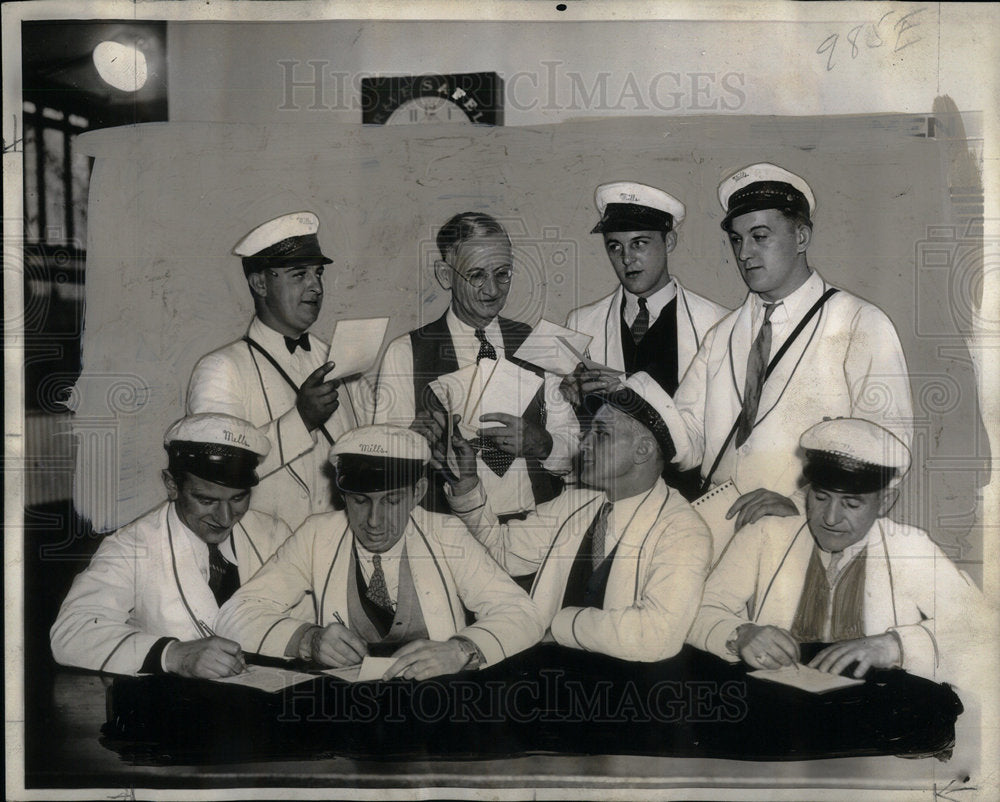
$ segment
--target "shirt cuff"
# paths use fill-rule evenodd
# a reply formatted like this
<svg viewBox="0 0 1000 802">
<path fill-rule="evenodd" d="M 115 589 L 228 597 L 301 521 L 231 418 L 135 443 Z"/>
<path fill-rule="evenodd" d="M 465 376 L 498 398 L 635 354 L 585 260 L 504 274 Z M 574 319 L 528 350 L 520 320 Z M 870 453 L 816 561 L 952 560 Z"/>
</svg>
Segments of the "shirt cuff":
<svg viewBox="0 0 1000 802">
<path fill-rule="evenodd" d="M 445 484 L 444 491 L 447 499 L 453 511 L 457 513 L 462 513 L 469 512 L 485 505 L 486 501 L 486 497 L 482 483 L 477 481 L 473 489 L 461 495 L 453 495 L 450 485 Z"/>
<path fill-rule="evenodd" d="M 167 673 L 166 663 L 165 658 L 168 647 L 179 639 L 170 637 L 162 637 L 155 642 L 148 652 L 138 673 L 143 674 L 162 674 Z"/>
</svg>

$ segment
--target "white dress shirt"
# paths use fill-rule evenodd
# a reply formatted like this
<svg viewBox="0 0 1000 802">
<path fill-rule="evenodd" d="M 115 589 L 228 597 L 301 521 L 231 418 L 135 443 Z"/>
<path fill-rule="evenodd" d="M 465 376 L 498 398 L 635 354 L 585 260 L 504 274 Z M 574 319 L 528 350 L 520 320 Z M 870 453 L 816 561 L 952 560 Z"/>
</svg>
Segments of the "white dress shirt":
<svg viewBox="0 0 1000 802">
<path fill-rule="evenodd" d="M 649 314 L 649 327 L 653 326 L 664 308 L 677 296 L 676 282 L 672 279 L 664 286 L 646 298 L 646 303 Z M 639 297 L 623 288 L 625 303 L 624 318 L 627 325 L 632 326 L 639 312 Z"/>
</svg>

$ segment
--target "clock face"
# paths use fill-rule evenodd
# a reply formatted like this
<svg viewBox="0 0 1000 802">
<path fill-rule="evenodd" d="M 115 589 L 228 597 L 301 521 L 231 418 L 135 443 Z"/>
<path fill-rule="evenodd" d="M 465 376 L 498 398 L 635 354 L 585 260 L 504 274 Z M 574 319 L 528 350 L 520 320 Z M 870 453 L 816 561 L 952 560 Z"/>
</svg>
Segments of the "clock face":
<svg viewBox="0 0 1000 802">
<path fill-rule="evenodd" d="M 470 119 L 464 110 L 449 98 L 432 95 L 430 96 L 412 98 L 399 105 L 389 116 L 384 124 L 391 125 L 418 123 L 446 123 L 450 122 L 471 123 Z"/>
<path fill-rule="evenodd" d="M 472 123 L 483 125 L 503 125 L 503 80 L 496 72 L 441 75 L 374 77 L 362 77 L 362 122 L 366 124 Z"/>
</svg>

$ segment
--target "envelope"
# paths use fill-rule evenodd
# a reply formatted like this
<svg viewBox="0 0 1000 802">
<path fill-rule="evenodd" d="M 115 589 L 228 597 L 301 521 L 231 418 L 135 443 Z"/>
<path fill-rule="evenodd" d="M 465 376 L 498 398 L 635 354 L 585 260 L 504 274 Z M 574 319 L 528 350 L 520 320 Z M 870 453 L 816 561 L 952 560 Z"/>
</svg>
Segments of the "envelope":
<svg viewBox="0 0 1000 802">
<path fill-rule="evenodd" d="M 564 376 L 572 373 L 576 366 L 581 360 L 579 355 L 585 352 L 593 338 L 591 336 L 542 319 L 537 324 L 514 355 L 518 359 L 528 362 L 556 375 Z"/>
<path fill-rule="evenodd" d="M 327 381 L 366 372 L 374 366 L 380 352 L 389 321 L 388 317 L 375 318 L 338 320 L 326 360 L 335 362 L 335 368 L 325 377 Z"/>
</svg>

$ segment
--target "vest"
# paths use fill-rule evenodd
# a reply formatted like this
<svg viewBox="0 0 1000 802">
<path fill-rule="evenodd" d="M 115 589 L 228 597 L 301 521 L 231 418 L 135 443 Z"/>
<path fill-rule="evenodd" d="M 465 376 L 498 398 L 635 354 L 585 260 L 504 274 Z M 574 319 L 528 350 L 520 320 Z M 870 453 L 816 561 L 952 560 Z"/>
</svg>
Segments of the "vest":
<svg viewBox="0 0 1000 802">
<path fill-rule="evenodd" d="M 635 344 L 624 316 L 625 300 L 623 295 L 620 310 L 621 344 L 626 374 L 630 376 L 636 372 L 645 371 L 670 395 L 674 394 L 679 384 L 677 337 L 677 296 L 666 305 L 639 344 Z M 701 479 L 700 466 L 683 472 L 675 463 L 667 462 L 662 475 L 667 484 L 676 489 L 690 502 L 700 496 Z"/>
<path fill-rule="evenodd" d="M 625 299 L 623 294 L 620 312 L 621 339 L 623 358 L 626 374 L 630 376 L 636 372 L 645 371 L 670 395 L 674 394 L 679 383 L 677 345 L 677 300 L 676 296 L 662 309 L 654 324 L 650 327 L 640 343 L 636 345 L 624 317 Z"/>
<path fill-rule="evenodd" d="M 829 638 L 826 633 L 827 615 L 831 591 L 828 584 L 826 572 L 819 557 L 818 549 L 814 546 L 808 567 L 805 581 L 791 629 L 792 635 L 800 642 L 832 642 L 860 638 L 864 635 L 863 614 L 863 603 L 865 580 L 865 550 L 860 552 L 843 568 L 833 591 L 833 601 L 829 622 Z"/>
<path fill-rule="evenodd" d="M 567 579 L 562 601 L 561 608 L 572 607 L 590 607 L 603 608 L 604 598 L 612 564 L 617 549 L 617 545 L 594 570 L 592 562 L 593 542 L 593 531 L 600 513 L 599 511 L 582 539 Z"/>
<path fill-rule="evenodd" d="M 348 572 L 348 587 L 347 598 L 350 627 L 364 640 L 377 648 L 369 650 L 374 654 L 382 654 L 383 650 L 376 647 L 380 644 L 391 646 L 386 652 L 390 654 L 397 647 L 410 641 L 429 637 L 416 592 L 413 583 L 405 547 L 400 559 L 399 584 L 394 615 L 370 601 L 366 596 L 367 586 L 364 581 L 356 551 L 353 547 Z"/>
<path fill-rule="evenodd" d="M 413 375 L 416 412 L 426 411 L 431 390 L 429 386 L 434 379 L 459 369 L 455 350 L 445 315 L 436 320 L 409 333 L 413 358 Z M 498 319 L 507 360 L 543 378 L 544 372 L 540 368 L 512 356 L 531 332 L 531 326 L 501 317 Z M 537 459 L 525 459 L 535 504 L 539 504 L 554 498 L 562 491 L 563 479 L 548 474 Z M 444 495 L 444 480 L 437 471 L 430 476 L 430 488 L 422 504 L 428 510 L 446 513 L 451 511 Z M 539 389 L 522 416 L 525 421 L 545 426 L 544 386 Z"/>
</svg>

